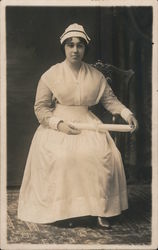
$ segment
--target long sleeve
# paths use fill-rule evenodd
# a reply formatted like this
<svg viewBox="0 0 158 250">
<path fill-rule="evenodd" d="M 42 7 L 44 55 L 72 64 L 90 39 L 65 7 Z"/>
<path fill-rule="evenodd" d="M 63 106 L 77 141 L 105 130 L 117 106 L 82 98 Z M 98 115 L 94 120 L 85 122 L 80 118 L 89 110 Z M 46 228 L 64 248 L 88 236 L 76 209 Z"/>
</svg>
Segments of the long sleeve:
<svg viewBox="0 0 158 250">
<path fill-rule="evenodd" d="M 121 115 L 123 119 L 125 119 L 127 121 L 129 115 L 133 114 L 132 113 L 127 107 L 126 109 L 126 106 L 122 104 L 114 94 L 111 88 L 107 82 L 106 80 L 106 86 L 102 96 L 100 100 L 104 107 L 106 109 L 114 115 L 117 114 Z"/>
<path fill-rule="evenodd" d="M 46 85 L 42 79 L 41 78 L 38 84 L 35 101 L 34 110 L 39 123 L 45 126 L 50 127 L 54 129 L 57 129 L 58 122 L 62 120 L 61 119 L 56 117 L 53 117 L 53 113 L 54 107 L 52 107 L 52 101 L 53 95 L 49 88 Z"/>
</svg>

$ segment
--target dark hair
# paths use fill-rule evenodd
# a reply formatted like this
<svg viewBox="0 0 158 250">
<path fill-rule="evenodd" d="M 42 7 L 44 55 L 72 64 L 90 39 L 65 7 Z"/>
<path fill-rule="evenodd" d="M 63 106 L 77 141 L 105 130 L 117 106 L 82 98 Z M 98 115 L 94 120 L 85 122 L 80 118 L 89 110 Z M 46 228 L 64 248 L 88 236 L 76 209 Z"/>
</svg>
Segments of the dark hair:
<svg viewBox="0 0 158 250">
<path fill-rule="evenodd" d="M 68 38 L 65 40 L 64 41 L 61 45 L 60 48 L 62 52 L 64 55 L 65 57 L 65 44 L 72 41 L 72 37 Z M 89 47 L 85 39 L 81 37 L 77 37 L 80 41 L 81 42 L 84 44 L 85 48 L 85 54 L 84 54 L 85 56 L 88 52 Z"/>
</svg>

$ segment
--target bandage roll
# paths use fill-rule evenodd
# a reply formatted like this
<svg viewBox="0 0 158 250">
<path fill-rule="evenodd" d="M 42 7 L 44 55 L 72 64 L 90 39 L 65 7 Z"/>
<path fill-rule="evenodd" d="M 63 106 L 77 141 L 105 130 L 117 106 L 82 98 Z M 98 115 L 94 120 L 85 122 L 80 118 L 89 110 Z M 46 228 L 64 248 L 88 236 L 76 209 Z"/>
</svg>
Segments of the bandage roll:
<svg viewBox="0 0 158 250">
<path fill-rule="evenodd" d="M 96 124 L 84 123 L 70 122 L 72 123 L 68 123 L 73 126 L 77 129 L 82 130 L 89 130 L 101 132 L 111 131 L 118 132 L 131 132 L 133 128 L 133 126 L 124 124 Z"/>
</svg>

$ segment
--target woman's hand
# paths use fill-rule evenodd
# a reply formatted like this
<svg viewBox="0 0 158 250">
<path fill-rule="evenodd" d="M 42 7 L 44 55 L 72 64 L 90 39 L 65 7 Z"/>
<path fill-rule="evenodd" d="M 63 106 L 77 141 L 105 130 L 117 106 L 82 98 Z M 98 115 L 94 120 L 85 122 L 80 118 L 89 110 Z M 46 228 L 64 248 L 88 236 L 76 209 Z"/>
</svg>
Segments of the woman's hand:
<svg viewBox="0 0 158 250">
<path fill-rule="evenodd" d="M 61 132 L 71 135 L 76 135 L 81 133 L 81 131 L 77 129 L 73 126 L 69 124 L 65 123 L 67 122 L 62 121 L 60 122 L 59 122 L 58 126 L 58 130 Z"/>
<path fill-rule="evenodd" d="M 138 129 L 138 123 L 136 119 L 133 115 L 129 115 L 127 119 L 128 124 L 132 126 L 132 128 L 131 133 L 132 133 Z"/>
</svg>

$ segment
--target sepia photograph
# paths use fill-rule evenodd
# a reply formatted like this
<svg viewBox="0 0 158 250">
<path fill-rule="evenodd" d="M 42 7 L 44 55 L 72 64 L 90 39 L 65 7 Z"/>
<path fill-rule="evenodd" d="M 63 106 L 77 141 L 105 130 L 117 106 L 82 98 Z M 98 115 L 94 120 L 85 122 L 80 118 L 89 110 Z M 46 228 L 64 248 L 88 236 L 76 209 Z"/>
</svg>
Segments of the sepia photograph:
<svg viewBox="0 0 158 250">
<path fill-rule="evenodd" d="M 1 140 L 1 249 L 83 249 L 156 249 L 158 245 L 156 234 L 158 227 L 158 208 L 157 131 L 158 123 L 157 100 L 158 89 L 157 42 L 157 1 L 122 1 L 116 0 L 58 1 L 48 0 L 26 1 L 2 0 L 1 5 Z"/>
</svg>

